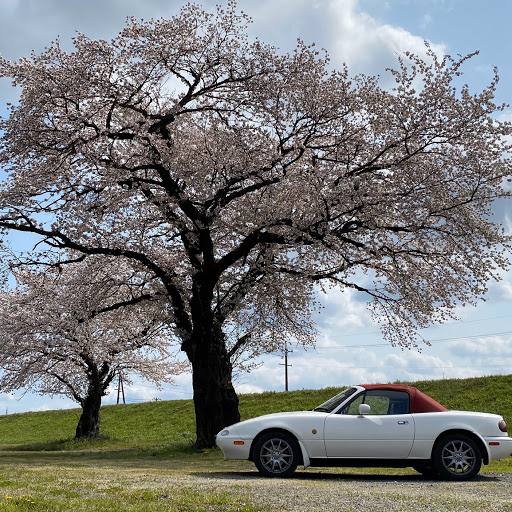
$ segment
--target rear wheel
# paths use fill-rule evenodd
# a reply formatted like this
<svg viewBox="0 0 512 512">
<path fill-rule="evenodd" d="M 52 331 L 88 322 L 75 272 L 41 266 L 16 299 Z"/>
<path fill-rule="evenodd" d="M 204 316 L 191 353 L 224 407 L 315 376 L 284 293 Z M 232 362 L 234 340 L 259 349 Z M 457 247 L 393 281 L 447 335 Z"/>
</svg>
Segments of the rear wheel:
<svg viewBox="0 0 512 512">
<path fill-rule="evenodd" d="M 299 459 L 299 448 L 295 440 L 290 436 L 282 432 L 270 432 L 260 438 L 256 443 L 254 449 L 254 463 L 261 474 L 268 477 L 285 477 L 290 475 L 296 470 Z"/>
<path fill-rule="evenodd" d="M 433 460 L 434 466 L 442 478 L 461 481 L 470 479 L 476 476 L 480 470 L 482 462 L 482 456 L 479 448 L 476 442 L 469 437 L 463 434 L 453 434 L 442 437 L 436 445 L 433 454 Z"/>
</svg>

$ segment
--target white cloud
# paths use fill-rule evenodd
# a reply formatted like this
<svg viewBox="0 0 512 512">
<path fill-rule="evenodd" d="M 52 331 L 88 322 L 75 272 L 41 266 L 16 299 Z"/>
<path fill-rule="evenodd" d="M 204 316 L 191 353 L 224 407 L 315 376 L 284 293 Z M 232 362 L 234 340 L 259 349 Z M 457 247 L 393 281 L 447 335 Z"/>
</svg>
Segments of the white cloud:
<svg viewBox="0 0 512 512">
<path fill-rule="evenodd" d="M 501 295 L 503 299 L 508 301 L 512 301 L 512 277 L 509 272 L 507 273 L 506 274 L 506 278 L 499 282 L 499 288 L 501 292 Z"/>
<path fill-rule="evenodd" d="M 255 385 L 247 383 L 245 384 L 236 385 L 235 387 L 237 394 L 251 394 L 262 393 L 267 390 L 265 389 L 260 386 Z"/>
<path fill-rule="evenodd" d="M 375 327 L 372 321 L 370 313 L 364 301 L 366 298 L 361 293 L 351 289 L 341 289 L 334 288 L 319 293 L 319 298 L 327 313 L 325 318 L 320 318 L 323 334 L 327 334 L 334 330 L 336 333 L 345 332 L 349 329 L 358 329 L 362 328 Z"/>
<path fill-rule="evenodd" d="M 512 274 L 510 266 L 508 269 L 498 271 L 497 274 L 499 281 L 492 280 L 488 283 L 489 291 L 487 295 L 495 300 L 506 301 L 512 300 Z M 505 214 L 503 223 L 506 233 L 510 235 L 512 232 L 512 218 L 509 214 Z M 512 254 L 509 250 L 507 254 L 509 261 L 512 262 Z"/>
<path fill-rule="evenodd" d="M 338 65 L 344 62 L 348 65 L 350 74 L 364 73 L 373 75 L 377 74 L 382 75 L 387 67 L 396 68 L 397 64 L 397 55 L 401 55 L 406 51 L 410 51 L 421 56 L 426 56 L 424 38 L 413 34 L 402 27 L 379 23 L 375 18 L 358 9 L 359 0 L 331 0 L 329 8 L 333 30 L 333 57 Z M 444 45 L 431 43 L 432 50 L 441 55 L 446 53 Z"/>
<path fill-rule="evenodd" d="M 465 358 L 469 358 L 473 361 L 478 357 L 477 361 L 481 361 L 484 356 L 487 362 L 492 361 L 497 363 L 502 362 L 507 358 L 512 361 L 512 336 L 507 336 L 477 337 L 479 338 L 455 340 L 449 347 L 452 353 L 461 355 Z"/>
<path fill-rule="evenodd" d="M 325 339 L 317 350 L 305 353 L 298 348 L 289 356 L 289 386 L 290 390 L 305 389 L 315 389 L 331 386 L 341 386 L 362 383 L 373 383 L 422 380 L 434 378 L 467 376 L 467 369 L 458 368 L 454 362 L 448 361 L 442 355 L 436 354 L 427 347 L 422 353 L 415 350 L 403 350 L 379 343 L 375 346 L 345 347 L 325 344 Z M 238 390 L 242 392 L 252 389 L 283 391 L 284 387 L 284 369 L 280 357 L 270 356 L 265 359 L 265 365 L 251 374 L 253 380 L 247 379 L 248 386 L 239 386 Z"/>
</svg>

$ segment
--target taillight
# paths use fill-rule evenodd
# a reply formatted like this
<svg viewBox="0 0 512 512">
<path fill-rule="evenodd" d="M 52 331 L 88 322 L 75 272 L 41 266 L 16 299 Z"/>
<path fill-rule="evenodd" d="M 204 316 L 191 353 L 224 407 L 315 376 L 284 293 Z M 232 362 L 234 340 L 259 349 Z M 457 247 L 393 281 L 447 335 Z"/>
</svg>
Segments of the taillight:
<svg viewBox="0 0 512 512">
<path fill-rule="evenodd" d="M 499 430 L 503 432 L 508 432 L 506 421 L 502 420 L 498 423 Z"/>
</svg>

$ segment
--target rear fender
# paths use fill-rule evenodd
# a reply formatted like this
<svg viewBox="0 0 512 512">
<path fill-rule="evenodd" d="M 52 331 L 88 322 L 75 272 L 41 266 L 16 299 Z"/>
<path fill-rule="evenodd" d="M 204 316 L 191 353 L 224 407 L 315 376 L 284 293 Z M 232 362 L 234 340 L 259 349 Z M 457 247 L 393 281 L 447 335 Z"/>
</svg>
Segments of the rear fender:
<svg viewBox="0 0 512 512">
<path fill-rule="evenodd" d="M 440 439 L 447 435 L 460 433 L 465 435 L 471 438 L 476 442 L 480 449 L 482 457 L 482 460 L 485 465 L 488 465 L 491 458 L 490 450 L 482 436 L 478 432 L 462 429 L 452 429 L 443 432 L 438 436 L 433 446 L 432 453 L 433 454 L 436 446 Z"/>
</svg>

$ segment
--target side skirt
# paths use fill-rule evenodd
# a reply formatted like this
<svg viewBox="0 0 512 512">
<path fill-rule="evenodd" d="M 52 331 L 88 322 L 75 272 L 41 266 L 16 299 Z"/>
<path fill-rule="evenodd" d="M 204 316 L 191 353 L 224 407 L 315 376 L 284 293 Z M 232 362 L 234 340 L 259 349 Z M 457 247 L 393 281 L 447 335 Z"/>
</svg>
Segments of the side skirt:
<svg viewBox="0 0 512 512">
<path fill-rule="evenodd" d="M 401 468 L 430 463 L 430 460 L 416 459 L 365 459 L 343 458 L 311 458 L 310 463 L 311 467 L 388 467 Z"/>
</svg>

